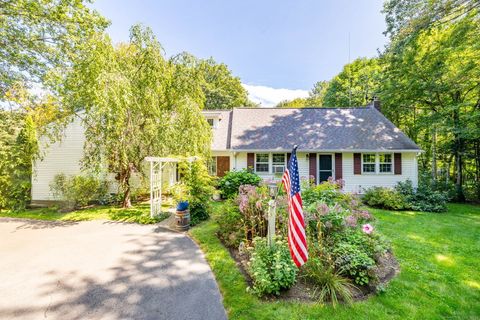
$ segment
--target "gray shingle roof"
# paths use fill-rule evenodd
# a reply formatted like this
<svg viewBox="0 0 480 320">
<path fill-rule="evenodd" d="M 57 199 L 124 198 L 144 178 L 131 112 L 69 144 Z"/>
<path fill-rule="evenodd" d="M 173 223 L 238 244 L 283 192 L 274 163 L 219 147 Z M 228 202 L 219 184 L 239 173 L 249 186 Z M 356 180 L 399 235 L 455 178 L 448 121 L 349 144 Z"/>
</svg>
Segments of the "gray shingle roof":
<svg viewBox="0 0 480 320">
<path fill-rule="evenodd" d="M 219 114 L 220 120 L 217 128 L 213 129 L 213 133 L 212 150 L 220 151 L 221 150 L 226 150 L 230 149 L 230 133 L 229 131 L 231 127 L 231 118 L 232 110 L 218 110 L 212 111 L 208 110 L 203 113 L 212 113 Z"/>
<path fill-rule="evenodd" d="M 421 150 L 417 145 L 396 127 L 382 114 L 371 106 L 353 108 L 302 108 L 298 109 L 280 108 L 235 108 L 229 114 L 231 129 L 230 138 L 228 134 L 229 130 L 224 128 L 215 130 L 214 137 L 213 150 L 243 150 L 290 150 L 296 143 L 299 150 L 414 150 Z M 221 125 L 225 125 L 226 121 L 221 120 Z M 223 145 L 226 149 L 218 149 Z"/>
</svg>

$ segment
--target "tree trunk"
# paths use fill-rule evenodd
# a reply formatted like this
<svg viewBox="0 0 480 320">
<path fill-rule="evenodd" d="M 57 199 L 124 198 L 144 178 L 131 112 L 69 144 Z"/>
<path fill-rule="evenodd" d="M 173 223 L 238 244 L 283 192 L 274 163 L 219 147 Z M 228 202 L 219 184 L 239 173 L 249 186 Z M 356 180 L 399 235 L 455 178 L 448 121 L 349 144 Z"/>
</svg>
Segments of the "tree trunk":
<svg viewBox="0 0 480 320">
<path fill-rule="evenodd" d="M 465 202 L 465 196 L 463 190 L 463 154 L 464 142 L 461 136 L 459 131 L 461 130 L 460 125 L 459 110 L 455 109 L 453 112 L 454 130 L 454 144 L 455 166 L 455 171 L 456 175 L 455 179 L 456 193 L 456 200 L 460 202 Z"/>
<path fill-rule="evenodd" d="M 436 156 L 437 158 L 436 151 L 436 144 L 437 136 L 436 129 L 434 126 L 433 130 L 432 139 L 432 180 L 435 181 L 437 180 L 437 161 Z"/>
<path fill-rule="evenodd" d="M 131 203 L 131 193 L 130 180 L 131 174 L 133 170 L 133 164 L 129 162 L 128 168 L 124 169 L 121 174 L 121 179 L 120 179 L 122 187 L 124 191 L 124 195 L 122 205 L 123 208 L 129 208 L 132 206 Z"/>
</svg>

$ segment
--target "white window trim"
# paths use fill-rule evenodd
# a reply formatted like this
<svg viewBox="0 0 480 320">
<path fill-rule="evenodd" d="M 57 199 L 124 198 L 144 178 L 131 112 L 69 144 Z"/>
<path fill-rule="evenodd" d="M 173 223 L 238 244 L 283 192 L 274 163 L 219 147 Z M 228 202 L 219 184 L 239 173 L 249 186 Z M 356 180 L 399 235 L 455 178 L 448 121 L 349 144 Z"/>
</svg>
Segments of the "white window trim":
<svg viewBox="0 0 480 320">
<path fill-rule="evenodd" d="M 273 154 L 284 154 L 284 158 L 285 160 L 283 165 L 284 165 L 285 169 L 287 165 L 287 153 L 281 152 L 258 152 L 254 153 L 254 172 L 260 175 L 275 174 L 273 171 Z M 257 154 L 268 154 L 269 157 L 268 162 L 268 172 L 264 171 L 258 172 L 257 169 Z M 266 162 L 260 162 L 260 164 L 266 164 Z"/>
<path fill-rule="evenodd" d="M 389 175 L 394 174 L 394 154 L 389 152 L 382 152 L 377 154 L 378 164 L 378 174 L 381 175 Z M 384 162 L 380 162 L 380 154 L 389 154 L 391 157 L 391 161 L 390 163 Z M 380 165 L 383 164 L 390 164 L 391 166 L 391 170 L 388 172 L 380 172 Z"/>
<path fill-rule="evenodd" d="M 391 152 L 364 152 L 366 153 L 361 153 L 361 171 L 362 175 L 394 175 L 394 154 Z M 391 166 L 391 171 L 389 172 L 380 172 L 380 154 L 390 154 L 392 159 Z M 375 171 L 373 172 L 365 172 L 364 169 L 364 164 L 363 155 L 365 154 L 374 154 L 375 156 L 375 163 L 374 161 L 375 167 Z"/>
<path fill-rule="evenodd" d="M 270 170 L 273 175 L 278 174 L 278 173 L 275 173 L 273 169 L 274 165 L 277 166 L 283 166 L 283 169 L 281 173 L 280 174 L 283 175 L 283 172 L 284 172 L 287 165 L 287 154 L 282 152 L 272 152 L 271 155 L 271 170 Z M 284 158 L 283 164 L 277 163 L 274 164 L 273 159 L 273 155 L 276 154 L 281 154 L 285 157 Z"/>
<path fill-rule="evenodd" d="M 262 174 L 270 174 L 271 172 L 271 153 L 265 152 L 257 152 L 259 153 L 254 153 L 254 169 L 255 173 Z M 259 162 L 259 164 L 267 164 L 268 166 L 268 171 L 257 171 L 257 154 L 267 154 L 268 156 L 268 161 L 266 162 Z"/>
</svg>

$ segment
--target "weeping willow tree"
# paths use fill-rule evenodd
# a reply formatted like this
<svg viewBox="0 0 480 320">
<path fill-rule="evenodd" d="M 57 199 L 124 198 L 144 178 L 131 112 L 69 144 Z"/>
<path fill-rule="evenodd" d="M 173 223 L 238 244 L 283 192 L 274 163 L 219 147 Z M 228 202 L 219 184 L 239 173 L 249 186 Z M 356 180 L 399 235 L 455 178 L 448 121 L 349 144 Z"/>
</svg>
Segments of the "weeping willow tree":
<svg viewBox="0 0 480 320">
<path fill-rule="evenodd" d="M 61 90 L 64 101 L 83 121 L 86 137 L 83 167 L 99 171 L 106 170 L 115 173 L 123 193 L 123 206 L 129 208 L 131 191 L 130 182 L 132 175 L 141 169 L 141 163 L 145 157 L 150 155 L 161 156 L 174 155 L 185 156 L 192 155 L 209 156 L 212 131 L 201 113 L 205 99 L 197 70 L 184 65 L 176 64 L 163 56 L 162 48 L 150 29 L 145 29 L 137 25 L 132 27 L 129 42 L 113 46 L 108 36 L 101 34 L 91 40 L 87 46 L 82 59 L 74 65 L 67 77 Z"/>
</svg>

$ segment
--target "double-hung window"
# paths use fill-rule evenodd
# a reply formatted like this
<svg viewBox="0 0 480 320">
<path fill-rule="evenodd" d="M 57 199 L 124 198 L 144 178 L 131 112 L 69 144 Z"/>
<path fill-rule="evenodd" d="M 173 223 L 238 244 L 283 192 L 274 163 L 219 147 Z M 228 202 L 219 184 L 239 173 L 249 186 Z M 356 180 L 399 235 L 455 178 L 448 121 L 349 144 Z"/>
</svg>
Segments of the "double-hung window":
<svg viewBox="0 0 480 320">
<path fill-rule="evenodd" d="M 272 156 L 272 173 L 274 174 L 278 174 L 282 175 L 285 170 L 285 167 L 286 157 L 285 153 L 274 153 Z"/>
<path fill-rule="evenodd" d="M 392 154 L 379 154 L 379 173 L 391 173 L 392 171 Z"/>
<path fill-rule="evenodd" d="M 363 173 L 375 173 L 376 171 L 376 155 L 374 154 L 363 154 L 362 157 L 362 169 Z"/>
<path fill-rule="evenodd" d="M 255 167 L 255 171 L 258 173 L 269 173 L 269 154 L 267 153 L 257 153 L 256 156 Z"/>
</svg>

